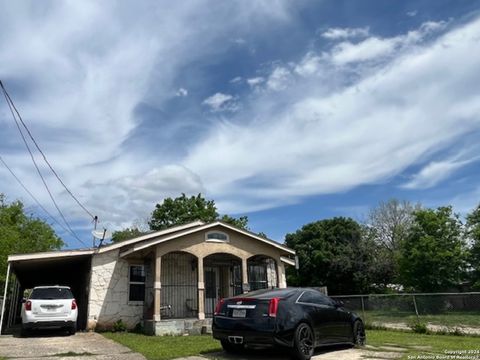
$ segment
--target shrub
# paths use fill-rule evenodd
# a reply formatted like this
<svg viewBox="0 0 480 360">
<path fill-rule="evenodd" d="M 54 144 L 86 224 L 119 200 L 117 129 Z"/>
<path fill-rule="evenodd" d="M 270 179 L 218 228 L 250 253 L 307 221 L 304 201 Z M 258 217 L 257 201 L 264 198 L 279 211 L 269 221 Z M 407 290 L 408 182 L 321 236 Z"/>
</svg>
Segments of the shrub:
<svg viewBox="0 0 480 360">
<path fill-rule="evenodd" d="M 139 334 L 144 334 L 145 332 L 145 330 L 143 325 L 140 321 L 139 324 L 138 322 L 132 331 L 131 329 L 131 332 Z"/>
<path fill-rule="evenodd" d="M 120 319 L 113 324 L 112 332 L 125 332 L 127 329 L 127 327 L 125 323 Z"/>
<path fill-rule="evenodd" d="M 426 334 L 429 332 L 427 326 L 427 324 L 419 321 L 416 321 L 410 325 L 410 329 L 411 328 L 413 332 L 421 334 Z"/>
</svg>

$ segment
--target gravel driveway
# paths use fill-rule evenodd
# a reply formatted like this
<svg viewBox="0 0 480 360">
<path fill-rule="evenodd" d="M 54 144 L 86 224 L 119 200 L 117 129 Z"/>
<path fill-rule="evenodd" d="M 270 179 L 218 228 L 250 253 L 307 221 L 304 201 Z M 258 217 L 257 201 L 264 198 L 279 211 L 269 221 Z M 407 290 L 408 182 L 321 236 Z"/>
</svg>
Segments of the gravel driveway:
<svg viewBox="0 0 480 360">
<path fill-rule="evenodd" d="M 143 356 L 137 353 L 133 352 L 128 348 L 104 337 L 96 333 L 78 333 L 73 336 L 52 335 L 50 334 L 42 335 L 42 334 L 26 338 L 22 338 L 10 335 L 0 336 L 0 357 L 11 358 L 20 358 L 23 360 L 32 360 L 36 359 L 49 360 L 104 360 L 108 359 L 117 360 L 146 360 Z"/>
</svg>

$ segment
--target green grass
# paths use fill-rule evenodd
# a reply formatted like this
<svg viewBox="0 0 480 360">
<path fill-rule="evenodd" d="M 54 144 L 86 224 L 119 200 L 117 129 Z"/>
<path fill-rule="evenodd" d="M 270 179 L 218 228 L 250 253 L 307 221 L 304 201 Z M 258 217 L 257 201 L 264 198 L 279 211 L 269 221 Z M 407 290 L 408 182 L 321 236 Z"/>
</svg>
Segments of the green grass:
<svg viewBox="0 0 480 360">
<path fill-rule="evenodd" d="M 143 354 L 148 360 L 161 360 L 172 359 L 180 357 L 192 356 L 215 351 L 221 351 L 221 346 L 219 341 L 213 339 L 211 335 L 187 336 L 149 336 L 131 333 L 102 333 L 103 336 L 118 342 L 126 346 L 136 352 Z"/>
<path fill-rule="evenodd" d="M 409 332 L 378 330 L 367 330 L 367 342 L 369 346 L 366 350 L 373 352 L 378 352 L 381 358 L 381 352 L 397 352 L 402 355 L 402 359 L 407 359 L 409 355 L 446 355 L 445 350 L 460 350 L 464 351 L 473 350 L 480 351 L 480 339 L 476 337 L 441 335 L 429 335 L 417 334 Z M 209 335 L 197 336 L 168 336 L 160 337 L 129 333 L 102 333 L 103 336 L 118 342 L 143 355 L 150 360 L 164 360 L 209 353 L 210 352 L 221 351 L 220 343 Z M 470 354 L 478 357 L 478 355 Z"/>
<path fill-rule="evenodd" d="M 470 312 L 452 312 L 440 314 L 436 314 L 420 315 L 419 317 L 421 322 L 450 327 L 463 326 L 480 327 L 480 311 L 472 311 Z M 415 314 L 411 312 L 391 311 L 365 311 L 365 318 L 367 322 L 392 323 L 402 323 L 409 324 L 414 322 L 418 319 Z M 358 312 L 361 316 L 362 312 Z"/>
<path fill-rule="evenodd" d="M 403 354 L 402 359 L 407 359 L 408 355 L 445 354 L 445 350 L 473 350 L 480 351 L 480 339 L 476 337 L 441 335 L 427 335 L 395 331 L 371 330 L 367 332 L 367 344 L 376 347 L 375 351 L 382 351 L 382 347 L 387 346 L 392 346 L 402 348 L 406 350 Z M 470 354 L 478 357 L 479 354 Z"/>
</svg>

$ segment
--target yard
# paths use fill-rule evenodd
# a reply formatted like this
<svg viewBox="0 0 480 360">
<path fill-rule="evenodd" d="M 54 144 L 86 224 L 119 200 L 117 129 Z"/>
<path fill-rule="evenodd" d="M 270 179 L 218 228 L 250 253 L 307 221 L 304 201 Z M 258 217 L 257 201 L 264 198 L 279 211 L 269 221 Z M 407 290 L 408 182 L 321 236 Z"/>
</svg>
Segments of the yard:
<svg viewBox="0 0 480 360">
<path fill-rule="evenodd" d="M 437 335 L 421 335 L 412 333 L 393 331 L 371 330 L 366 333 L 368 346 L 364 349 L 358 351 L 359 358 L 395 358 L 407 359 L 409 355 L 446 354 L 446 351 L 480 351 L 480 338 L 476 337 Z M 163 360 L 203 354 L 209 357 L 208 353 L 221 351 L 220 343 L 209 336 L 152 337 L 137 334 L 125 333 L 104 333 L 103 335 L 124 345 L 135 351 L 140 353 L 150 360 Z M 319 353 L 315 358 L 322 359 L 324 355 Z M 477 352 L 475 359 L 480 359 L 480 354 Z M 335 354 L 335 348 L 329 354 Z M 272 360 L 277 357 L 271 357 Z"/>
</svg>

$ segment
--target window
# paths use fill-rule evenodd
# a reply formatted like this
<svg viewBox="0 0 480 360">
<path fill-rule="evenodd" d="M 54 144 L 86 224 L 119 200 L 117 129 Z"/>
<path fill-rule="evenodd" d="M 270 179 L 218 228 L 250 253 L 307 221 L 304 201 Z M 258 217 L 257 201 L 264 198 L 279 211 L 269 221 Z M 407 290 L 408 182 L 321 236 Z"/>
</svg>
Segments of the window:
<svg viewBox="0 0 480 360">
<path fill-rule="evenodd" d="M 46 299 L 51 300 L 62 299 L 74 299 L 73 294 L 69 288 L 55 287 L 49 288 L 35 288 L 31 294 L 30 299 Z"/>
<path fill-rule="evenodd" d="M 311 304 L 320 305 L 333 306 L 333 302 L 327 297 L 319 293 L 318 293 L 311 291 L 305 291 L 300 297 L 298 300 L 299 303 Z"/>
<path fill-rule="evenodd" d="M 129 301 L 144 301 L 145 297 L 145 270 L 143 265 L 130 265 L 129 270 Z"/>
<path fill-rule="evenodd" d="M 211 231 L 211 232 L 206 233 L 206 241 L 215 242 L 228 242 L 229 240 L 229 239 L 228 235 L 222 232 L 215 231 Z"/>
</svg>

